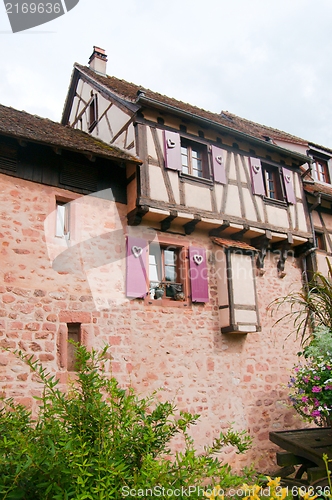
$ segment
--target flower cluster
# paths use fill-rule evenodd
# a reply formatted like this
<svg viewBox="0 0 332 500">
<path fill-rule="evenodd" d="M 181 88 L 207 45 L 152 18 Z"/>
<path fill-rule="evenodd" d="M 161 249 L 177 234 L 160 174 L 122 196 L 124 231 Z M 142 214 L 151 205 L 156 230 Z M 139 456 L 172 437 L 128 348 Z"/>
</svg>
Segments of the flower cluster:
<svg viewBox="0 0 332 500">
<path fill-rule="evenodd" d="M 319 357 L 306 359 L 304 364 L 299 364 L 294 369 L 294 373 L 288 385 L 290 389 L 290 400 L 297 412 L 304 418 L 309 421 L 313 421 L 318 425 L 330 425 L 330 413 L 332 409 L 332 357 L 318 356 Z"/>
</svg>

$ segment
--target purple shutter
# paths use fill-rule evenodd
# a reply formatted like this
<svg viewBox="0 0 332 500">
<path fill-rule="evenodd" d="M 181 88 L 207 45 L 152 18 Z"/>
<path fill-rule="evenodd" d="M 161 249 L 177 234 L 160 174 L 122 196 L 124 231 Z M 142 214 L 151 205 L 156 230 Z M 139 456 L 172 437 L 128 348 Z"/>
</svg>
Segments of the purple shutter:
<svg viewBox="0 0 332 500">
<path fill-rule="evenodd" d="M 209 301 L 208 286 L 208 276 L 206 260 L 206 253 L 204 248 L 189 247 L 189 274 L 191 286 L 191 296 L 192 302 L 204 302 L 204 303 Z"/>
<path fill-rule="evenodd" d="M 146 240 L 137 237 L 127 236 L 127 261 L 126 272 L 127 270 L 126 279 L 126 293 L 127 297 L 136 298 L 141 298 L 146 296 L 148 290 L 147 285 L 147 280 L 148 244 Z"/>
<path fill-rule="evenodd" d="M 283 167 L 282 170 L 287 201 L 292 204 L 296 204 L 296 200 L 292 179 L 292 171 L 289 170 Z"/>
<path fill-rule="evenodd" d="M 213 145 L 212 146 L 211 150 L 212 156 L 212 164 L 214 179 L 215 182 L 223 184 L 226 184 L 225 161 L 225 159 L 224 150 L 221 149 Z"/>
<path fill-rule="evenodd" d="M 165 156 L 165 168 L 181 171 L 182 170 L 181 153 L 181 142 L 179 133 L 167 131 L 165 129 L 164 134 Z"/>
<path fill-rule="evenodd" d="M 266 195 L 265 188 L 262 168 L 260 160 L 256 158 L 250 157 L 250 169 L 253 193 L 257 195 Z"/>
</svg>

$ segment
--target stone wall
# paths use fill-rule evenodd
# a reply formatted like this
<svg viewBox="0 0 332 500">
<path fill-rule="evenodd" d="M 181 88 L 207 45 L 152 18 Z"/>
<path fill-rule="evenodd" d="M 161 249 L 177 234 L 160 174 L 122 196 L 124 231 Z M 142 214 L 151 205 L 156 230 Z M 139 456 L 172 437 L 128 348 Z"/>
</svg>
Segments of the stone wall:
<svg viewBox="0 0 332 500">
<path fill-rule="evenodd" d="M 178 408 L 201 414 L 200 423 L 191 430 L 200 450 L 232 422 L 237 430 L 248 429 L 254 440 L 254 447 L 245 457 L 238 456 L 231 450 L 226 450 L 226 460 L 239 466 L 248 465 L 252 462 L 262 470 L 270 470 L 273 465 L 275 447 L 268 440 L 268 431 L 286 429 L 302 425 L 287 404 L 287 381 L 299 347 L 289 325 L 282 323 L 276 328 L 272 328 L 275 320 L 266 309 L 271 301 L 286 294 L 292 286 L 300 286 L 301 272 L 297 261 L 290 257 L 286 263 L 286 277 L 278 279 L 275 257 L 269 253 L 265 261 L 265 274 L 256 278 L 258 301 L 262 332 L 245 335 L 220 334 L 217 290 L 213 259 L 209 259 L 209 278 L 210 300 L 208 304 L 191 304 L 187 307 L 162 306 L 139 299 L 129 301 L 125 297 L 125 232 L 135 230 L 125 227 L 126 206 L 92 197 L 79 198 L 75 207 L 77 217 L 73 239 L 70 244 L 54 240 L 52 220 L 56 197 L 75 199 L 70 192 L 0 175 L 0 245 L 1 249 L 0 300 L 0 346 L 32 353 L 43 362 L 49 372 L 55 373 L 64 385 L 67 380 L 67 323 L 81 323 L 82 342 L 97 348 L 107 343 L 111 346 L 113 374 L 123 386 L 131 385 L 142 395 L 161 388 L 160 399 L 173 399 Z M 11 354 L 5 351 L 0 353 L 0 392 L 34 408 L 33 396 L 40 394 L 40 386 L 26 367 Z M 197 231 L 185 239 L 192 245 L 206 248 L 209 257 L 213 253 L 213 244 L 205 234 Z M 182 242 L 184 236 L 174 235 L 174 241 Z"/>
</svg>

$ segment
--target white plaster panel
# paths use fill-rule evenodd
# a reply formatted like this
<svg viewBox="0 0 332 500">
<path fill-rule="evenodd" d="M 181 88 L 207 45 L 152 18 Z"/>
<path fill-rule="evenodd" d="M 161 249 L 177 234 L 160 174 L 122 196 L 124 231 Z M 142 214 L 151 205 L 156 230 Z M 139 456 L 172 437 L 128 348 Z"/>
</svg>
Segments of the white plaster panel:
<svg viewBox="0 0 332 500">
<path fill-rule="evenodd" d="M 79 79 L 77 86 L 77 90 L 76 91 L 78 95 L 82 95 L 81 94 L 84 82 L 82 81 L 84 80 Z"/>
<path fill-rule="evenodd" d="M 220 184 L 215 184 L 214 187 L 215 191 L 216 203 L 218 212 L 221 212 L 222 198 L 223 200 L 224 185 Z"/>
<path fill-rule="evenodd" d="M 226 215 L 232 215 L 236 216 L 241 217 L 240 201 L 238 187 L 233 185 L 228 185 L 228 190 L 227 195 L 226 206 L 225 211 Z"/>
<path fill-rule="evenodd" d="M 88 84 L 84 82 L 80 95 L 81 98 L 87 103 L 90 101 L 91 97 L 91 91 L 93 91 L 92 87 Z M 94 92 L 95 94 L 95 91 Z"/>
<path fill-rule="evenodd" d="M 99 118 L 103 115 L 106 110 L 110 105 L 111 104 L 109 100 L 105 99 L 101 94 L 98 94 L 98 118 Z"/>
<path fill-rule="evenodd" d="M 318 272 L 322 273 L 323 275 L 327 277 L 328 275 L 328 266 L 326 260 L 327 255 L 326 254 L 325 252 L 316 251 L 317 267 Z M 331 265 L 332 264 L 332 260 L 331 257 L 327 257 Z"/>
<path fill-rule="evenodd" d="M 242 158 L 239 154 L 238 160 L 240 176 L 240 181 L 246 183 L 247 183 L 247 178 L 244 167 L 243 166 Z"/>
<path fill-rule="evenodd" d="M 127 137 L 125 146 L 127 150 L 128 148 L 128 146 L 132 143 L 134 143 L 133 149 L 134 147 L 135 149 L 135 129 L 132 123 L 131 123 L 128 128 L 127 131 Z"/>
<path fill-rule="evenodd" d="M 247 189 L 248 188 L 243 188 L 242 190 L 244 202 L 245 210 L 245 218 L 248 220 L 253 221 L 257 221 L 257 217 L 251 195 L 251 190 Z"/>
<path fill-rule="evenodd" d="M 308 227 L 307 226 L 307 222 L 305 214 L 304 207 L 302 203 L 298 203 L 297 205 L 298 215 L 298 228 L 300 231 L 309 232 L 312 230 Z"/>
<path fill-rule="evenodd" d="M 322 217 L 325 224 L 325 226 L 328 230 L 332 230 L 332 215 L 324 213 L 322 213 Z"/>
<path fill-rule="evenodd" d="M 268 223 L 272 224 L 275 226 L 281 227 L 289 230 L 289 226 L 287 213 L 286 209 L 277 207 L 270 205 L 266 204 L 266 208 L 268 219 Z"/>
<path fill-rule="evenodd" d="M 152 165 L 149 166 L 150 189 L 150 195 L 152 199 L 162 201 L 168 202 L 169 200 L 167 192 L 162 173 L 160 168 Z"/>
<path fill-rule="evenodd" d="M 257 315 L 256 311 L 250 310 L 239 310 L 239 309 L 234 311 L 235 324 L 236 323 L 248 323 L 250 324 L 257 323 Z"/>
<path fill-rule="evenodd" d="M 249 305 L 255 305 L 255 294 L 254 281 L 251 256 L 236 253 L 232 253 L 231 256 L 232 278 L 234 304 Z"/>
<path fill-rule="evenodd" d="M 302 188 L 301 190 L 302 183 L 300 183 L 300 179 L 299 174 L 295 173 L 294 173 L 293 177 L 295 196 L 302 199 Z"/>
<path fill-rule="evenodd" d="M 80 104 L 77 96 L 75 96 L 73 100 L 73 102 L 71 110 L 69 119 L 69 123 L 71 124 L 74 122 L 76 114 L 77 107 L 79 108 L 80 106 Z M 79 113 L 79 109 L 78 109 L 77 114 Z"/>
<path fill-rule="evenodd" d="M 228 153 L 230 154 L 230 165 L 228 177 L 233 180 L 237 180 L 235 164 L 234 156 L 232 153 Z"/>
<path fill-rule="evenodd" d="M 265 220 L 264 211 L 264 202 L 262 198 L 262 197 L 254 195 L 255 197 L 256 202 L 258 211 L 260 218 L 261 221 L 266 222 Z"/>
<path fill-rule="evenodd" d="M 147 134 L 147 143 L 148 155 L 154 159 L 155 160 L 157 160 L 158 159 L 156 150 L 152 134 L 150 127 L 147 126 L 146 128 Z"/>
<path fill-rule="evenodd" d="M 314 226 L 319 227 L 323 226 L 322 225 L 321 221 L 317 212 L 314 210 L 311 215 L 312 217 L 312 219 Z"/>
<path fill-rule="evenodd" d="M 204 210 L 212 211 L 210 189 L 205 186 L 198 186 L 186 183 L 185 184 L 185 195 L 186 205 L 191 207 L 200 208 Z"/>
<path fill-rule="evenodd" d="M 111 139 L 113 138 L 106 120 L 106 116 L 104 115 L 103 117 L 98 123 L 97 127 L 95 127 L 92 133 L 92 135 L 96 136 L 100 139 L 107 143 L 110 143 Z M 87 115 L 85 114 L 85 115 L 87 118 Z"/>
<path fill-rule="evenodd" d="M 113 105 L 107 113 L 109 121 L 111 124 L 113 131 L 114 135 L 119 132 L 120 129 L 129 121 L 130 117 L 116 106 L 117 105 Z"/>
<path fill-rule="evenodd" d="M 220 309 L 219 312 L 219 324 L 220 328 L 226 327 L 230 326 L 230 315 L 229 308 L 224 308 L 226 309 Z"/>
<path fill-rule="evenodd" d="M 180 200 L 179 181 L 179 176 L 177 171 L 173 171 L 169 169 L 167 171 L 170 181 L 174 196 L 176 204 L 180 204 Z"/>
<path fill-rule="evenodd" d="M 111 144 L 120 148 L 121 149 L 125 149 L 125 143 L 126 135 L 126 131 L 125 131 Z"/>
</svg>

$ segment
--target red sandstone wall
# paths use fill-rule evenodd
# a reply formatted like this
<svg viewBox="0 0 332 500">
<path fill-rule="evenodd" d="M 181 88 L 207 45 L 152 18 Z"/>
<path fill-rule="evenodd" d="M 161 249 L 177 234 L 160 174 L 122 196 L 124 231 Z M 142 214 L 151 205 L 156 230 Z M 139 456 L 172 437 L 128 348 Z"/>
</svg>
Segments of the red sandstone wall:
<svg viewBox="0 0 332 500">
<path fill-rule="evenodd" d="M 236 429 L 248 429 L 254 440 L 254 448 L 244 457 L 238 457 L 229 449 L 225 456 L 228 461 L 240 465 L 254 463 L 261 470 L 271 469 L 275 448 L 268 440 L 269 431 L 299 426 L 300 422 L 287 405 L 287 383 L 298 347 L 294 336 L 288 337 L 291 329 L 286 323 L 271 330 L 274 320 L 267 312 L 267 306 L 275 298 L 285 295 L 294 284 L 300 285 L 300 270 L 295 259 L 288 259 L 286 266 L 287 275 L 282 280 L 277 277 L 276 261 L 271 255 L 266 258 L 264 275 L 256 278 L 262 332 L 236 336 L 220 334 L 218 315 L 217 286 L 214 277 L 214 265 L 210 262 L 210 303 L 205 305 L 193 304 L 186 308 L 147 305 L 143 300 L 126 301 L 124 294 L 125 260 L 124 226 L 126 210 L 124 206 L 95 199 L 82 209 L 75 236 L 75 273 L 70 270 L 70 257 L 67 270 L 59 273 L 52 268 L 49 251 L 53 257 L 59 254 L 48 219 L 44 230 L 44 220 L 54 211 L 55 195 L 71 198 L 70 192 L 0 175 L 0 246 L 1 250 L 0 299 L 0 345 L 33 353 L 65 382 L 67 377 L 66 366 L 66 339 L 68 322 L 82 322 L 84 342 L 97 347 L 109 342 L 113 356 L 112 371 L 123 385 L 131 384 L 143 395 L 162 387 L 161 398 L 173 399 L 179 408 L 202 414 L 200 424 L 191 430 L 199 448 L 211 443 L 213 437 L 231 421 Z M 32 396 L 38 394 L 39 386 L 25 366 L 5 351 L 0 354 L 0 391 L 28 405 L 33 405 Z M 212 242 L 201 233 L 185 237 L 192 245 L 204 246 L 211 256 Z M 96 247 L 100 253 L 97 261 L 101 266 L 95 267 Z M 105 289 L 112 289 L 111 300 L 105 295 Z M 112 230 L 118 231 L 113 239 L 106 235 Z M 82 243 L 90 237 L 94 241 L 87 246 Z M 109 256 L 115 254 L 119 257 L 112 262 Z M 174 235 L 175 242 L 183 237 Z"/>
</svg>

